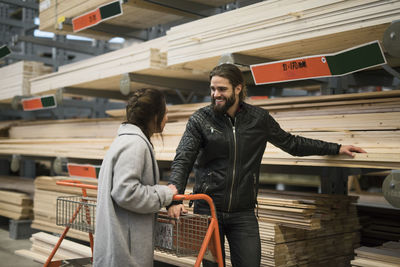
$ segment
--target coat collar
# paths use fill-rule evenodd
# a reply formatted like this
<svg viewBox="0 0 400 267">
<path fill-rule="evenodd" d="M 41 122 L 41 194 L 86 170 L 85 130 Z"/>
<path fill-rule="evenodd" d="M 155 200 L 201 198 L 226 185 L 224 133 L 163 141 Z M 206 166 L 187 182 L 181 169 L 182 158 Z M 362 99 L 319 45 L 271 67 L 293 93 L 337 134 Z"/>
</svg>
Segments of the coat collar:
<svg viewBox="0 0 400 267">
<path fill-rule="evenodd" d="M 119 128 L 118 131 L 118 136 L 125 135 L 132 135 L 132 134 L 141 136 L 146 142 L 150 144 L 147 138 L 140 128 L 137 126 L 133 124 L 127 123 L 122 123 Z"/>
</svg>

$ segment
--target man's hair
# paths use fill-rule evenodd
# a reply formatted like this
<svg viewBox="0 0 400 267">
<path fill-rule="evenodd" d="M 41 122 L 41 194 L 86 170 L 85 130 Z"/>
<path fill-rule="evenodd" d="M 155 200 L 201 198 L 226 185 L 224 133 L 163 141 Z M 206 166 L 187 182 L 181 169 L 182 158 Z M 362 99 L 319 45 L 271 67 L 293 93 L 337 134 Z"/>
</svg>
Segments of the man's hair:
<svg viewBox="0 0 400 267">
<path fill-rule="evenodd" d="M 210 71 L 209 78 L 210 82 L 213 76 L 219 76 L 228 79 L 233 88 L 233 89 L 240 84 L 242 85 L 242 89 L 239 95 L 239 101 L 244 101 L 245 98 L 247 94 L 247 90 L 244 83 L 244 79 L 240 69 L 233 64 L 224 63 L 215 67 L 211 72 Z"/>
<path fill-rule="evenodd" d="M 151 88 L 142 88 L 144 89 L 139 89 L 133 92 L 128 101 L 126 108 L 126 112 L 127 122 L 135 125 L 139 127 L 143 132 L 150 141 L 148 125 L 150 121 L 156 117 L 157 129 L 161 129 L 161 123 L 164 117 L 166 110 L 166 104 L 165 97 L 159 90 Z"/>
</svg>

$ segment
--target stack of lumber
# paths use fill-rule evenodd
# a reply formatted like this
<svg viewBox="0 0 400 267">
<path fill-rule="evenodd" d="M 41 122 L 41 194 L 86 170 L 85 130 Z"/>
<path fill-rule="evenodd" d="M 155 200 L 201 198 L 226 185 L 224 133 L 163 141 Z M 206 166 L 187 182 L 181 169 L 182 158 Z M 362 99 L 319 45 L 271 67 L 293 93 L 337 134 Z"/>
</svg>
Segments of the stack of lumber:
<svg viewBox="0 0 400 267">
<path fill-rule="evenodd" d="M 27 96 L 31 94 L 31 85 L 29 81 L 32 78 L 46 74 L 51 72 L 53 70 L 49 67 L 45 67 L 43 63 L 30 61 L 20 61 L 10 65 L 0 68 L 0 102 L 10 102 L 14 96 Z"/>
<path fill-rule="evenodd" d="M 261 266 L 348 266 L 353 256 L 353 250 L 359 246 L 359 224 L 354 204 L 356 197 L 338 196 L 293 192 L 261 191 L 258 198 L 259 205 L 258 209 L 260 234 L 262 251 L 261 256 Z M 314 221 L 306 220 L 301 216 L 293 214 L 293 210 L 309 210 L 314 205 Z M 228 246 L 226 244 L 227 266 L 231 266 Z M 274 207 L 275 214 L 271 214 L 270 207 Z"/>
<path fill-rule="evenodd" d="M 126 27 L 130 27 L 132 31 L 142 29 L 146 29 L 159 24 L 164 24 L 182 19 L 187 17 L 193 19 L 200 18 L 193 13 L 185 12 L 175 8 L 169 8 L 168 5 L 157 4 L 152 2 L 139 0 L 140 1 L 129 1 L 122 5 L 123 14 L 101 23 L 114 27 L 115 31 L 114 34 L 109 31 L 105 32 L 95 27 L 81 31 L 74 34 L 100 39 L 108 39 L 114 36 L 120 36 L 119 27 L 121 27 L 126 31 Z M 73 30 L 71 25 L 64 24 L 62 29 L 58 29 L 57 18 L 64 16 L 70 19 L 94 10 L 103 5 L 112 2 L 111 0 L 91 0 L 84 2 L 77 0 L 41 0 L 39 17 L 40 21 L 39 29 L 43 31 L 49 31 L 58 34 L 71 34 Z M 220 6 L 226 3 L 233 2 L 232 0 L 204 1 L 190 0 L 193 2 L 197 2 L 212 6 Z"/>
<path fill-rule="evenodd" d="M 363 148 L 369 153 L 365 154 L 358 154 L 353 158 L 344 155 L 340 156 L 321 156 L 293 157 L 269 143 L 262 159 L 262 164 L 296 165 L 305 166 L 332 166 L 395 169 L 400 169 L 400 149 L 397 144 L 400 137 L 400 92 L 396 91 L 371 93 L 313 97 L 304 97 L 285 99 L 270 102 L 261 101 L 257 104 L 261 107 L 274 110 L 276 118 L 282 128 L 296 135 L 343 144 L 353 144 Z M 0 140 L 0 154 L 12 154 L 68 157 L 73 158 L 102 159 L 116 134 L 119 124 L 125 119 L 118 117 L 114 119 L 74 120 L 26 123 L 12 126 L 9 131 L 10 139 Z M 157 160 L 172 161 L 175 155 L 175 150 L 184 131 L 187 118 L 183 120 L 168 122 L 163 133 L 163 138 L 154 135 L 153 141 Z M 370 110 L 373 101 L 386 104 L 385 112 L 374 107 Z M 175 114 L 182 112 L 188 115 L 193 109 L 193 105 L 188 105 L 189 112 L 185 112 L 182 104 Z M 297 111 L 297 116 L 291 114 Z M 320 110 L 325 115 L 319 115 Z M 291 112 L 285 117 L 285 112 Z M 353 112 L 358 109 L 357 113 Z"/>
<path fill-rule="evenodd" d="M 359 226 L 354 204 L 356 197 L 338 196 L 293 192 L 261 191 L 258 198 L 259 206 L 258 211 L 259 217 L 260 233 L 262 244 L 262 266 L 301 266 L 301 264 L 319 264 L 327 261 L 335 262 L 336 266 L 345 266 L 344 264 L 349 262 L 352 257 L 354 249 L 359 246 Z M 55 201 L 56 195 L 64 195 L 73 193 L 80 194 L 75 188 L 55 185 L 56 181 L 66 177 L 36 177 L 36 185 L 35 211 L 35 219 L 31 227 L 46 231 L 60 233 L 64 229 L 55 225 Z M 193 266 L 195 260 L 189 257 L 179 258 L 172 255 L 156 251 L 154 259 L 180 266 Z M 301 218 L 291 211 L 296 210 L 312 210 L 313 222 L 305 218 Z M 87 233 L 70 230 L 75 238 L 87 241 Z M 96 180 L 85 180 L 95 184 Z M 97 193 L 91 191 L 91 196 Z"/>
<path fill-rule="evenodd" d="M 174 27 L 167 32 L 168 44 L 168 65 L 185 65 L 185 67 L 201 70 L 209 70 L 216 65 L 222 54 L 229 52 L 261 57 L 271 61 L 313 55 L 323 54 L 335 52 L 376 40 L 382 40 L 384 31 L 400 14 L 400 2 L 371 0 L 361 2 L 357 0 L 345 1 L 340 0 L 320 1 L 308 0 L 304 1 L 280 0 L 265 1 L 235 10 Z"/>
<path fill-rule="evenodd" d="M 360 247 L 355 250 L 356 255 L 355 259 L 351 261 L 352 267 L 373 267 L 377 266 L 382 267 L 400 267 L 400 242 L 392 242 L 394 241 L 385 243 L 381 246 L 377 247 Z"/>
<path fill-rule="evenodd" d="M 16 220 L 25 219 L 33 219 L 33 200 L 34 188 L 33 179 L 29 178 L 16 177 L 12 176 L 0 176 L 0 216 L 8 217 L 8 218 Z"/>
<path fill-rule="evenodd" d="M 361 233 L 362 235 L 361 244 L 365 246 L 378 246 L 384 243 L 384 242 L 400 240 L 400 209 L 392 208 L 387 208 L 377 207 L 362 205 L 357 205 L 358 214 L 362 228 Z"/>
<path fill-rule="evenodd" d="M 274 223 L 278 223 L 283 226 L 311 230 L 320 229 L 323 223 L 327 223 L 345 218 L 355 222 L 354 227 L 358 226 L 357 214 L 355 204 L 358 197 L 354 196 L 329 195 L 323 194 L 292 192 L 288 191 L 284 192 L 268 190 L 260 190 L 258 198 L 258 206 L 259 220 L 263 222 Z"/>
<path fill-rule="evenodd" d="M 2 175 L 1 177 L 0 175 L 0 190 L 18 191 L 26 194 L 33 198 L 34 194 L 34 179 L 17 176 L 6 176 Z"/>
<path fill-rule="evenodd" d="M 67 177 L 54 177 L 40 176 L 35 179 L 34 213 L 34 219 L 31 226 L 32 228 L 50 232 L 61 233 L 64 231 L 65 227 L 56 225 L 56 221 L 57 197 L 64 196 L 82 196 L 82 190 L 78 188 L 66 186 L 56 185 L 57 181 L 68 179 Z M 82 239 L 86 241 L 90 241 L 87 233 L 81 232 L 74 229 L 70 229 L 67 236 L 74 238 Z M 97 180 L 82 178 L 75 179 L 88 184 L 97 184 Z M 91 197 L 96 197 L 97 192 L 93 190 L 87 190 L 88 196 Z"/>
<path fill-rule="evenodd" d="M 72 187 L 57 185 L 55 182 L 66 179 L 71 179 L 68 177 L 56 177 L 40 176 L 35 179 L 34 219 L 31 227 L 39 230 L 61 234 L 64 231 L 65 227 L 59 226 L 56 225 L 56 201 L 58 196 L 71 196 L 73 195 L 82 196 L 81 189 Z M 195 259 L 190 257 L 177 257 L 163 252 L 155 251 L 155 259 L 164 262 L 170 262 L 176 265 L 176 266 L 189 267 L 194 265 Z M 88 234 L 84 232 L 73 229 L 70 229 L 67 235 L 69 237 L 85 241 L 89 241 Z M 73 178 L 87 184 L 97 185 L 97 180 L 93 179 L 79 178 Z M 93 197 L 97 197 L 97 191 L 91 190 L 87 190 L 88 196 Z"/>
<path fill-rule="evenodd" d="M 42 232 L 34 233 L 30 239 L 32 243 L 32 247 L 28 250 L 23 249 L 15 251 L 15 254 L 29 258 L 37 262 L 41 263 L 45 263 L 48 257 L 52 251 L 57 242 L 58 242 L 59 238 L 53 235 Z M 64 239 L 53 258 L 52 262 L 53 261 L 72 259 L 84 258 L 88 258 L 92 257 L 92 253 L 90 247 L 71 241 L 67 239 Z"/>
<path fill-rule="evenodd" d="M 32 202 L 32 198 L 28 195 L 24 193 L 6 190 L 0 190 L 0 215 L 6 217 L 16 220 L 25 219 L 30 219 L 33 217 Z"/>
<path fill-rule="evenodd" d="M 337 115 L 375 113 L 400 112 L 399 101 L 400 103 L 400 91 L 396 90 L 391 91 L 375 92 L 358 93 L 334 95 L 291 97 L 272 98 L 267 100 L 246 100 L 247 103 L 264 108 L 270 112 L 270 114 L 280 122 L 280 118 L 288 118 L 302 116 Z M 168 106 L 168 118 L 169 122 L 175 122 L 179 121 L 184 122 L 197 110 L 209 104 L 208 102 L 205 103 L 185 104 Z M 126 117 L 125 109 L 108 110 L 107 112 L 111 117 Z"/>
<path fill-rule="evenodd" d="M 196 80 L 207 79 L 207 74 L 201 73 L 194 74 L 189 70 L 167 67 L 166 62 L 166 54 L 163 50 L 166 45 L 166 38 L 162 37 L 145 42 L 133 44 L 127 47 L 98 56 L 60 67 L 58 72 L 31 79 L 31 94 L 39 94 L 52 93 L 58 89 L 64 87 L 71 87 L 98 90 L 109 90 L 120 91 L 120 81 L 123 74 L 132 73 L 168 77 L 174 77 L 191 78 Z M 136 82 L 131 82 L 130 85 L 131 90 L 149 86 Z"/>
</svg>

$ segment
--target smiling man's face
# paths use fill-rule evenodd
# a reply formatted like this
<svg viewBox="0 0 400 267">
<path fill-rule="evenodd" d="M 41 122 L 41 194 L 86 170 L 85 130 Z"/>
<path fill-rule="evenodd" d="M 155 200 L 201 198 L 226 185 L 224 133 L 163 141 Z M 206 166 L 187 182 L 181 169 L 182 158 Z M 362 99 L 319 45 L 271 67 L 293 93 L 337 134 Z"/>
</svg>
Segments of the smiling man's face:
<svg viewBox="0 0 400 267">
<path fill-rule="evenodd" d="M 241 90 L 233 90 L 232 86 L 229 81 L 229 80 L 223 77 L 217 76 L 213 76 L 210 83 L 212 106 L 215 112 L 223 114 L 227 112 L 232 109 L 233 109 L 235 112 L 238 104 L 238 95 Z"/>
</svg>

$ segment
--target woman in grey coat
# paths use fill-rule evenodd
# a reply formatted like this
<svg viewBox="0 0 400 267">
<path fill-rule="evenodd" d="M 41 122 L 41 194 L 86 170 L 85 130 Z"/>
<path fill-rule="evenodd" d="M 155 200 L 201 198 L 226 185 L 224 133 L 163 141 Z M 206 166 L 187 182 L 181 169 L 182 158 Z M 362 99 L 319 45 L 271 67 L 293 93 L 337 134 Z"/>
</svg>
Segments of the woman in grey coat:
<svg viewBox="0 0 400 267">
<path fill-rule="evenodd" d="M 167 120 L 167 112 L 165 99 L 160 91 L 153 89 L 142 89 L 135 92 L 128 102 L 127 109 L 127 122 L 122 124 L 118 130 L 118 134 L 103 160 L 99 175 L 96 220 L 96 229 L 94 247 L 94 266 L 108 267 L 125 266 L 142 267 L 153 266 L 154 246 L 154 233 L 157 213 L 162 207 L 170 204 L 173 196 L 177 192 L 168 186 L 158 185 L 159 177 L 158 168 L 150 138 L 155 133 L 161 133 Z"/>
</svg>

